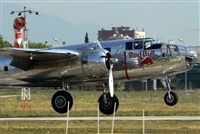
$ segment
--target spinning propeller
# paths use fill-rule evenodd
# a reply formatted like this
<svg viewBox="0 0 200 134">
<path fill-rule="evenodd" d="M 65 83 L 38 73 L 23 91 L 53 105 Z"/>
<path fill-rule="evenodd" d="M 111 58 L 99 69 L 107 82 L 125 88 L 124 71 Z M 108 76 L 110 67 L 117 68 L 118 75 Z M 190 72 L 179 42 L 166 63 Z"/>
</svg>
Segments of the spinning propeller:
<svg viewBox="0 0 200 134">
<path fill-rule="evenodd" d="M 109 66 L 110 66 L 109 69 L 109 81 L 108 79 L 109 86 L 110 96 L 113 97 L 114 95 L 114 86 L 113 75 L 112 68 L 113 70 L 113 65 L 110 61 L 111 60 L 110 57 L 107 56 L 105 57 L 109 59 Z M 106 53 L 104 48 L 102 46 L 98 40 L 96 41 L 100 49 L 107 55 L 107 53 Z"/>
</svg>

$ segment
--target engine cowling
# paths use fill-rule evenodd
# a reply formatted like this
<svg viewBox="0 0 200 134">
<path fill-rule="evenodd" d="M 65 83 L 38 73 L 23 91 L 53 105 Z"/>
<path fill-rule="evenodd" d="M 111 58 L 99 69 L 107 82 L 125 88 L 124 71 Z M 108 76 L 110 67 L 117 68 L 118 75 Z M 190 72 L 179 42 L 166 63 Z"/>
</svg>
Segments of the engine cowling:
<svg viewBox="0 0 200 134">
<path fill-rule="evenodd" d="M 111 56 L 109 52 L 106 49 L 104 52 L 99 49 L 97 50 L 93 50 L 84 52 L 83 56 L 82 57 L 82 64 L 83 70 L 86 75 L 92 75 L 97 76 L 101 74 L 101 75 L 107 73 L 108 73 L 108 72 L 110 68 L 110 60 Z"/>
</svg>

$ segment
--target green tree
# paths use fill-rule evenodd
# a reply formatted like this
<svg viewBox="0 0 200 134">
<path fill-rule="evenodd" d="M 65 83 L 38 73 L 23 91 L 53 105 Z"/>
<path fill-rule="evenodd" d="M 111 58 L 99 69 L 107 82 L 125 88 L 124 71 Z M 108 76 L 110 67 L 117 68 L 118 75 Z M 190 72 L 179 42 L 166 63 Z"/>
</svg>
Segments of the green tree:
<svg viewBox="0 0 200 134">
<path fill-rule="evenodd" d="M 12 47 L 12 44 L 7 41 L 3 39 L 2 35 L 0 35 L 0 48 L 5 47 Z"/>
<path fill-rule="evenodd" d="M 117 91 L 123 91 L 124 89 L 124 82 L 116 82 L 114 85 L 114 89 Z"/>
<path fill-rule="evenodd" d="M 86 33 L 85 38 L 85 43 L 89 43 L 88 33 Z"/>
<path fill-rule="evenodd" d="M 50 46 L 46 44 L 42 43 L 38 42 L 40 43 L 32 42 L 29 41 L 28 43 L 28 47 L 31 48 L 49 48 Z M 13 47 L 12 44 L 7 41 L 3 39 L 2 35 L 0 35 L 0 48 L 7 47 Z"/>
<path fill-rule="evenodd" d="M 38 42 L 40 43 L 32 42 L 29 41 L 28 44 L 28 48 L 49 48 L 50 46 L 43 43 Z"/>
</svg>

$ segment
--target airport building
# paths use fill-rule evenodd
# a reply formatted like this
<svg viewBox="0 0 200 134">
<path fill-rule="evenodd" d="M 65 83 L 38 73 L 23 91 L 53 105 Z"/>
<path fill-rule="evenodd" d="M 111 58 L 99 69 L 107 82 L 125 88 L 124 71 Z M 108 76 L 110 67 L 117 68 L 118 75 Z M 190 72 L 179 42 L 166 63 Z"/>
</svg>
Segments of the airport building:
<svg viewBox="0 0 200 134">
<path fill-rule="evenodd" d="M 98 31 L 98 40 L 102 41 L 103 40 L 112 40 L 121 39 L 136 38 L 145 38 L 145 34 L 144 30 L 142 31 L 138 31 L 134 29 L 130 29 L 130 27 L 126 27 L 122 26 L 120 27 L 112 27 L 112 29 L 110 30 L 106 30 L 102 28 L 102 29 Z"/>
</svg>

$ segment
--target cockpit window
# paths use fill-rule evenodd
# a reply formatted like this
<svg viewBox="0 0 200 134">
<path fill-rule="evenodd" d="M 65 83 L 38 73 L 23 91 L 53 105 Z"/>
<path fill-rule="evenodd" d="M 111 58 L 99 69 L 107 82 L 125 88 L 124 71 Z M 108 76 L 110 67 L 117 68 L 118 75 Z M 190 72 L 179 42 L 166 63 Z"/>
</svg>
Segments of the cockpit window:
<svg viewBox="0 0 200 134">
<path fill-rule="evenodd" d="M 143 49 L 143 42 L 141 41 L 138 41 L 134 42 L 134 49 Z"/>
<path fill-rule="evenodd" d="M 162 44 L 160 43 L 154 43 L 156 44 L 151 44 L 150 46 L 145 48 L 146 50 L 149 49 L 160 49 L 162 47 Z M 163 46 L 167 46 L 165 45 L 163 45 Z M 165 47 L 165 49 L 166 49 L 166 48 Z"/>
<path fill-rule="evenodd" d="M 126 42 L 126 50 L 133 50 L 133 42 Z"/>
<path fill-rule="evenodd" d="M 139 39 L 135 39 L 135 41 L 133 42 L 126 42 L 126 50 L 131 50 L 135 49 L 133 50 L 142 49 L 149 49 L 147 48 L 151 47 L 152 43 L 153 44 L 152 40 Z"/>
<path fill-rule="evenodd" d="M 149 48 L 152 44 L 152 41 L 145 41 L 144 45 L 144 49 L 145 49 Z"/>
</svg>

